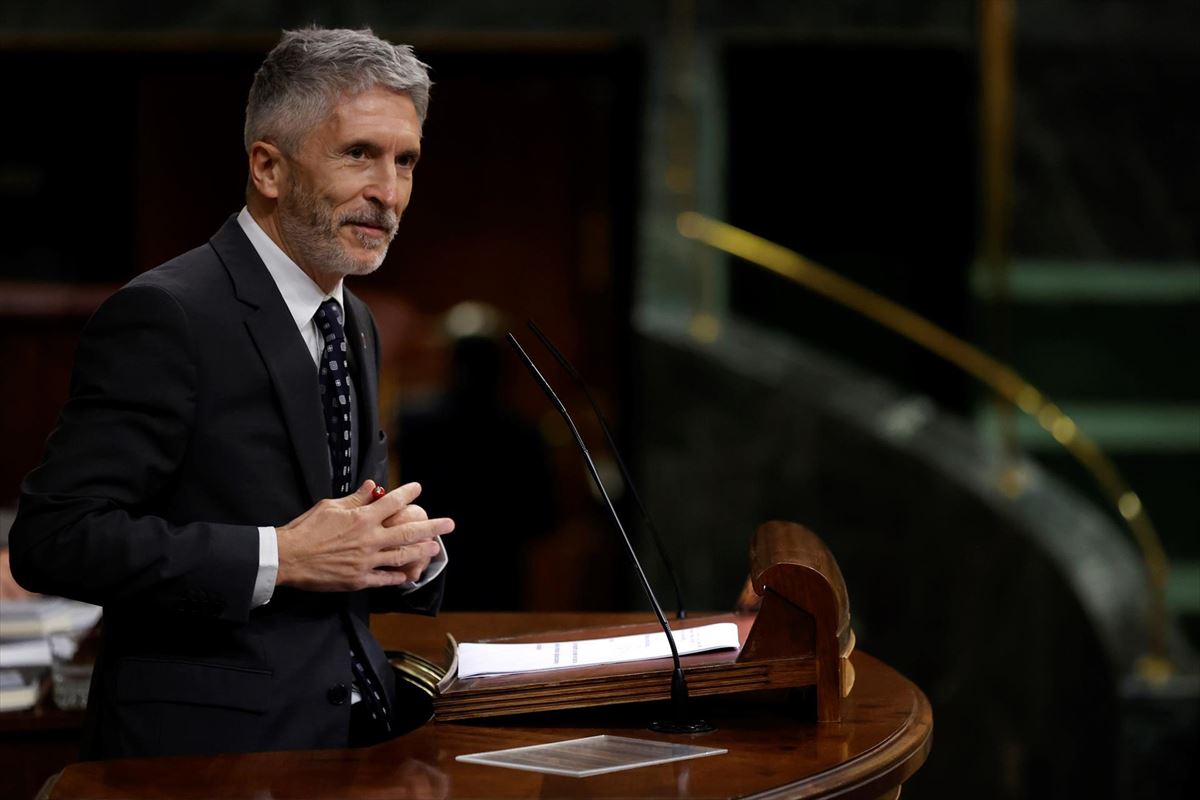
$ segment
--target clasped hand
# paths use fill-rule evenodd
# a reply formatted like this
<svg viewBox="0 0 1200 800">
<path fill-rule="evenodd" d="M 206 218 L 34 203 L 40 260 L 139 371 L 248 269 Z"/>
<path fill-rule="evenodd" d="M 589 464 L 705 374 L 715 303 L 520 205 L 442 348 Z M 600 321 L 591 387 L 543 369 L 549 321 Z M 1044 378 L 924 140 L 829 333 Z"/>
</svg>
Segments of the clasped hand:
<svg viewBox="0 0 1200 800">
<path fill-rule="evenodd" d="M 356 492 L 343 498 L 322 500 L 296 519 L 277 529 L 279 564 L 276 585 L 286 585 L 311 591 L 355 591 L 361 589 L 397 585 L 417 580 L 441 549 L 437 537 L 452 532 L 455 523 L 449 518 L 429 519 L 425 510 L 413 502 L 422 491 L 418 483 L 406 484 L 375 500 L 373 494 L 377 484 L 368 479 Z"/>
</svg>

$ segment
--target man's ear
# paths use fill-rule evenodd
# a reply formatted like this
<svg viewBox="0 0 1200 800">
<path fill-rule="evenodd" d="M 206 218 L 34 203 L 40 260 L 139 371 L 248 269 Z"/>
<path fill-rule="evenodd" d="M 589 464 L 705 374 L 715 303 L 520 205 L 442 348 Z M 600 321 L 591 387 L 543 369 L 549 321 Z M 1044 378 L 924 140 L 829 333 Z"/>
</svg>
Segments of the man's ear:
<svg viewBox="0 0 1200 800">
<path fill-rule="evenodd" d="M 261 140 L 252 143 L 249 154 L 249 178 L 257 192 L 264 197 L 278 200 L 287 177 L 287 165 L 281 150 L 273 144 Z"/>
</svg>

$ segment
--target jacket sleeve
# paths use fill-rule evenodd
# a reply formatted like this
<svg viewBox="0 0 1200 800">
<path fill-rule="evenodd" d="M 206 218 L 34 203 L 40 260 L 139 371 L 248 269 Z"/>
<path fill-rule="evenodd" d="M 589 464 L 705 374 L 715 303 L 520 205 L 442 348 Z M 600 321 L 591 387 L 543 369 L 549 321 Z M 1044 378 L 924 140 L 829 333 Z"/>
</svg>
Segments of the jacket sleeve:
<svg viewBox="0 0 1200 800">
<path fill-rule="evenodd" d="M 15 579 L 28 589 L 104 605 L 131 603 L 153 610 L 241 621 L 247 619 L 259 556 L 256 527 L 167 519 L 156 513 L 184 458 L 193 429 L 197 399 L 196 342 L 181 304 L 163 288 L 134 282 L 108 299 L 90 320 L 81 338 L 67 402 L 41 463 L 23 482 L 18 513 L 10 535 L 11 563 Z"/>
<path fill-rule="evenodd" d="M 445 578 L 445 569 L 437 577 L 418 589 L 406 592 L 398 587 L 379 588 L 370 590 L 370 609 L 371 613 L 394 612 L 403 612 L 435 616 L 440 609 L 444 592 Z"/>
</svg>

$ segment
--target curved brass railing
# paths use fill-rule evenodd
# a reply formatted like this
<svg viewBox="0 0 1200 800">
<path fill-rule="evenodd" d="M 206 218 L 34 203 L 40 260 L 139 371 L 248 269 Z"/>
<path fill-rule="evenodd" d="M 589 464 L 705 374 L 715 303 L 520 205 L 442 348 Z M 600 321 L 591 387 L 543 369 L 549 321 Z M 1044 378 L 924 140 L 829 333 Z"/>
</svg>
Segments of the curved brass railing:
<svg viewBox="0 0 1200 800">
<path fill-rule="evenodd" d="M 1065 413 L 1011 368 L 912 311 L 788 249 L 736 227 L 693 211 L 678 216 L 677 225 L 680 234 L 765 268 L 854 311 L 948 361 L 995 391 L 999 396 L 1033 418 L 1088 471 L 1128 525 L 1144 559 L 1151 585 L 1148 653 L 1138 661 L 1138 673 L 1150 679 L 1162 679 L 1174 670 L 1167 651 L 1167 622 L 1165 592 L 1168 564 L 1160 539 L 1138 496 L 1126 483 L 1110 459 Z M 1000 487 L 1012 496 L 1020 490 L 1011 478 Z"/>
</svg>

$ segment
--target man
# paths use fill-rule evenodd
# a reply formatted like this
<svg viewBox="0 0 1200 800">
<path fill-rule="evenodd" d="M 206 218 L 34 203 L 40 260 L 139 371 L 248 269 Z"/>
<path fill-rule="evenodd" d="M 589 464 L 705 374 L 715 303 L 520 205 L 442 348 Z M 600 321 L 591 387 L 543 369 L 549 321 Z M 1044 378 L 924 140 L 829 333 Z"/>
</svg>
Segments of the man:
<svg viewBox="0 0 1200 800">
<path fill-rule="evenodd" d="M 375 403 L 380 345 L 370 312 L 342 283 L 344 276 L 370 273 L 380 265 L 410 196 L 430 84 L 424 65 L 405 46 L 394 46 L 365 31 L 305 29 L 286 33 L 256 74 L 246 112 L 245 140 L 249 166 L 246 207 L 219 230 L 208 243 L 136 278 L 99 308 L 80 340 L 69 399 L 41 464 L 25 480 L 10 543 L 13 574 L 26 588 L 104 605 L 103 645 L 92 683 L 84 755 L 91 758 L 342 746 L 378 741 L 394 733 L 395 680 L 367 625 L 369 610 L 437 611 L 444 560 L 438 537 L 453 530 L 450 519 L 430 519 L 414 502 L 421 488 L 413 483 L 374 499 L 387 474 L 387 447 Z"/>
</svg>

